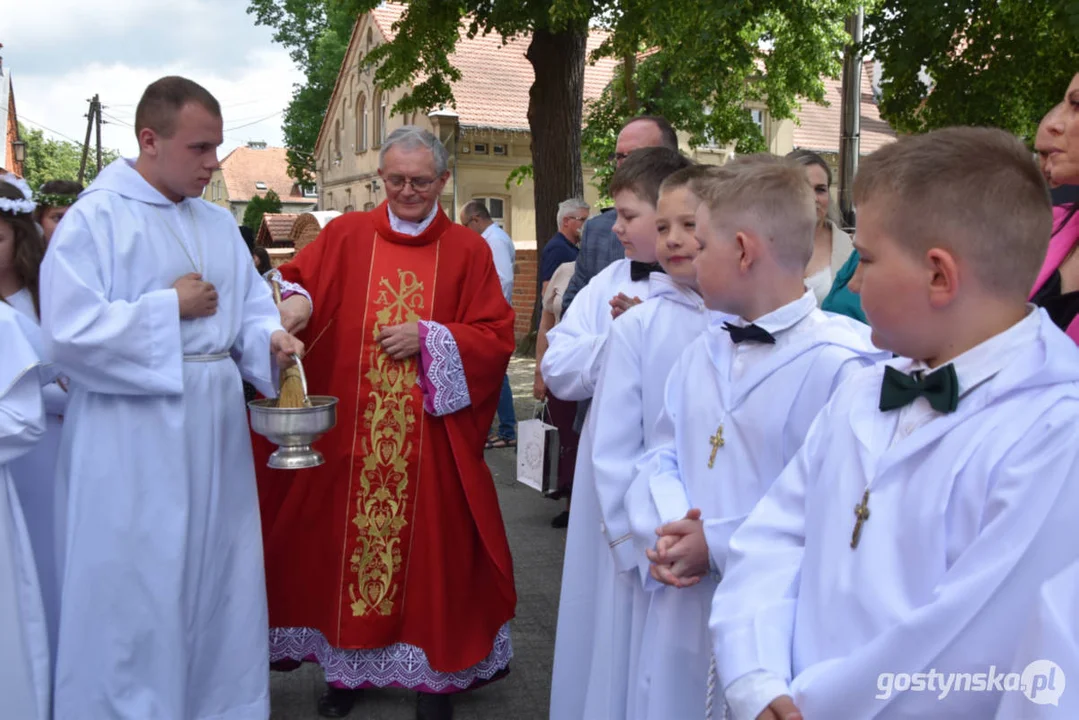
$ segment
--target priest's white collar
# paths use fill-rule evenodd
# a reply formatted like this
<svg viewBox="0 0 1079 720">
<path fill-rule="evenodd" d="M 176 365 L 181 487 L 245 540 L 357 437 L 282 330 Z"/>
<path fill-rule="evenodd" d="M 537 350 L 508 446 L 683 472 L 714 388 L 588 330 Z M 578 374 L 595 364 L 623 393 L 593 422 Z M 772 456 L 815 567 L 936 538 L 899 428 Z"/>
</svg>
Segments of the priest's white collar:
<svg viewBox="0 0 1079 720">
<path fill-rule="evenodd" d="M 417 236 L 423 233 L 433 222 L 438 212 L 439 208 L 438 203 L 435 202 L 430 213 L 420 222 L 416 223 L 402 219 L 396 216 L 388 203 L 387 207 L 391 229 L 399 234 L 409 236 Z"/>
<path fill-rule="evenodd" d="M 956 357 L 951 362 L 955 369 L 959 384 L 959 397 L 961 398 L 975 388 L 991 379 L 1008 365 L 1023 349 L 1036 342 L 1040 331 L 1042 314 L 1032 305 L 1028 305 L 1028 314 L 1021 321 Z M 921 360 L 907 360 L 907 368 L 899 367 L 907 372 L 921 371 L 926 372 L 933 371 Z"/>
<path fill-rule="evenodd" d="M 774 335 L 778 333 L 791 328 L 805 318 L 817 307 L 815 293 L 811 290 L 807 290 L 800 298 L 778 308 L 760 317 L 751 323 Z M 739 317 L 734 320 L 732 324 L 742 327 L 751 324 L 744 319 Z"/>
</svg>

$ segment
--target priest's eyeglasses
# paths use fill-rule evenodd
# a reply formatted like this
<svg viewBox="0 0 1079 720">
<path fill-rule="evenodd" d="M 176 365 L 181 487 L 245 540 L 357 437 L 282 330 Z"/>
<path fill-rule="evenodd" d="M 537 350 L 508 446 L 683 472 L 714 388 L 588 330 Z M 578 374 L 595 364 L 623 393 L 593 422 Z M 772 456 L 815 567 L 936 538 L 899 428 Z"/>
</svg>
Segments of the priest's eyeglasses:
<svg viewBox="0 0 1079 720">
<path fill-rule="evenodd" d="M 391 175 L 385 178 L 386 185 L 395 190 L 402 190 L 406 185 L 410 185 L 415 192 L 424 192 L 430 189 L 435 182 L 437 178 L 407 178 L 402 176 Z"/>
</svg>

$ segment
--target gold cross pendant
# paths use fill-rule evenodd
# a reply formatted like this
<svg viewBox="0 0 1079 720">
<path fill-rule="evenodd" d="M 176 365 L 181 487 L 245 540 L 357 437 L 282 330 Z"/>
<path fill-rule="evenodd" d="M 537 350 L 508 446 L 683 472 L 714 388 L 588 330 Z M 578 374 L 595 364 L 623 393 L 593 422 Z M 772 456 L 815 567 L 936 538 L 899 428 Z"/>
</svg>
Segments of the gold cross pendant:
<svg viewBox="0 0 1079 720">
<path fill-rule="evenodd" d="M 870 513 L 868 506 L 869 492 L 868 487 L 864 493 L 861 503 L 854 506 L 854 513 L 856 517 L 856 522 L 854 526 L 850 547 L 855 550 L 859 543 L 862 531 L 863 523 L 869 519 Z"/>
<path fill-rule="evenodd" d="M 715 434 L 710 438 L 711 450 L 708 466 L 709 469 L 713 469 L 718 449 L 724 446 L 725 442 L 723 438 L 723 425 L 720 424 Z"/>
</svg>

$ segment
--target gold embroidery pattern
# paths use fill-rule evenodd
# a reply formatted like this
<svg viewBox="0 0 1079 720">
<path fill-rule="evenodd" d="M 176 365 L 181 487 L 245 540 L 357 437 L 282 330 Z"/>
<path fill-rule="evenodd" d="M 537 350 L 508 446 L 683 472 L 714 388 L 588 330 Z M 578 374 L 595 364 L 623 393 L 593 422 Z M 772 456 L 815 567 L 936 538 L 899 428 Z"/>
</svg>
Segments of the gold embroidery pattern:
<svg viewBox="0 0 1079 720">
<path fill-rule="evenodd" d="M 394 578 L 402 567 L 401 532 L 408 523 L 406 518 L 409 460 L 415 448 L 409 437 L 416 423 L 413 395 L 417 380 L 418 359 L 414 357 L 402 362 L 391 359 L 374 340 L 382 327 L 420 320 L 416 310 L 424 308 L 423 285 L 412 272 L 398 270 L 398 284 L 396 289 L 388 278 L 381 279 L 374 304 L 377 308 L 366 379 L 370 383 L 369 402 L 364 412 L 364 428 L 370 434 L 361 440 L 363 461 L 360 477 L 360 489 L 355 500 L 356 513 L 352 520 L 358 531 L 357 542 L 349 562 L 357 580 L 349 584 L 352 615 L 358 617 L 375 613 L 385 616 L 391 614 L 400 585 Z"/>
</svg>

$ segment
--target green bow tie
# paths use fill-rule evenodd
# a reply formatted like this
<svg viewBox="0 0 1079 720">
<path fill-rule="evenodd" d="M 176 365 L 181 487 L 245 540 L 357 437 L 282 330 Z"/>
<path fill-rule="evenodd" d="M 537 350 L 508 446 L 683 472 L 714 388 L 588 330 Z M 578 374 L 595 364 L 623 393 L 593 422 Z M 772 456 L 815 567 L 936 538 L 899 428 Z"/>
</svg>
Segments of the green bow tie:
<svg viewBox="0 0 1079 720">
<path fill-rule="evenodd" d="M 889 366 L 885 367 L 881 391 L 879 409 L 883 412 L 903 407 L 911 403 L 919 396 L 925 397 L 933 409 L 943 413 L 955 412 L 958 402 L 958 380 L 953 364 L 948 364 L 927 375 L 917 372 L 909 375 Z"/>
</svg>

